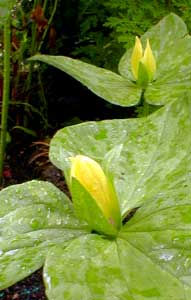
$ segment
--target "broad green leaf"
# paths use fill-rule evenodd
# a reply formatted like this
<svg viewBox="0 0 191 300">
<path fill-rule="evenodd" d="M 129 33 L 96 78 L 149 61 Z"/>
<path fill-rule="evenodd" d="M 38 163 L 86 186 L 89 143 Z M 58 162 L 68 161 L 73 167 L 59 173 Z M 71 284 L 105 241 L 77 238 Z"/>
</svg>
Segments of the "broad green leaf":
<svg viewBox="0 0 191 300">
<path fill-rule="evenodd" d="M 119 104 L 122 106 L 131 106 L 136 104 L 139 102 L 141 91 L 133 82 L 109 70 L 103 69 L 87 63 L 83 62 L 79 60 L 63 56 L 36 55 L 29 60 L 36 60 L 47 63 L 65 72 L 73 77 L 89 88 L 93 92 L 104 99 L 110 102 L 115 104 Z"/>
<path fill-rule="evenodd" d="M 104 156 L 116 146 L 124 144 L 118 159 L 110 162 L 110 172 L 113 175 L 115 186 L 121 206 L 123 216 L 131 209 L 140 205 L 147 199 L 153 196 L 157 192 L 161 192 L 171 186 L 175 186 L 180 182 L 184 183 L 191 171 L 190 153 L 191 145 L 191 102 L 190 95 L 184 95 L 184 97 L 168 105 L 146 118 L 135 119 L 111 120 L 96 122 L 88 122 L 81 124 L 64 128 L 57 132 L 50 144 L 50 159 L 57 167 L 64 171 L 67 181 L 70 167 L 69 161 L 69 157 L 79 154 L 86 155 L 94 159 L 102 165 L 105 166 Z"/>
<path fill-rule="evenodd" d="M 191 291 L 191 255 L 190 251 L 191 243 L 191 182 L 189 176 L 186 183 L 179 182 L 173 187 L 171 186 L 168 190 L 161 193 L 156 193 L 154 197 L 148 201 L 145 206 L 138 210 L 132 219 L 124 227 L 120 235 L 120 238 L 124 239 L 129 246 L 136 257 L 131 259 L 128 263 L 130 269 L 132 268 L 142 260 L 142 275 L 147 273 L 153 285 L 155 285 L 156 275 L 165 274 L 166 280 L 166 284 L 161 287 L 162 288 L 167 285 L 170 286 L 171 282 L 174 282 L 174 288 L 171 286 L 171 296 L 169 299 L 190 299 Z M 144 269 L 147 263 L 153 265 L 155 269 L 153 272 Z M 140 279 L 135 286 L 133 281 L 133 277 L 128 278 L 137 290 Z M 127 257 L 127 252 L 125 248 L 121 257 L 122 260 Z M 168 299 L 166 293 L 161 299 Z M 175 289 L 179 284 L 179 287 L 175 295 Z M 159 276 L 158 282 L 162 283 L 162 282 Z M 138 262 L 138 254 L 140 258 Z"/>
<path fill-rule="evenodd" d="M 172 13 L 171 13 L 160 21 L 157 25 L 154 26 L 140 38 L 145 46 L 148 37 L 156 60 L 157 67 L 155 79 L 146 89 L 145 98 L 148 103 L 155 105 L 162 105 L 167 103 L 170 101 L 169 96 L 173 99 L 177 98 L 186 90 L 191 90 L 190 80 L 191 82 L 191 38 L 188 34 L 188 31 L 185 24 L 180 17 Z M 132 49 L 128 49 L 121 59 L 119 65 L 119 71 L 124 78 L 132 78 L 130 60 Z"/>
<path fill-rule="evenodd" d="M 30 274 L 42 266 L 46 255 L 49 249 L 56 244 L 60 244 L 65 245 L 67 241 L 87 232 L 87 225 L 82 223 L 75 217 L 72 206 L 69 200 L 64 194 L 51 184 L 47 182 L 36 181 L 32 181 L 27 183 L 11 186 L 5 189 L 0 192 L 0 204 L 1 202 L 0 216 L 0 289 L 5 288 Z"/>
<path fill-rule="evenodd" d="M 112 164 L 116 164 L 119 158 L 120 158 L 121 152 L 123 148 L 123 144 L 119 144 L 113 148 L 108 152 L 106 154 L 103 159 L 104 164 L 103 167 L 104 171 L 106 175 L 110 180 L 113 184 L 114 179 L 113 177 L 112 170 L 110 173 L 110 168 Z"/>
<path fill-rule="evenodd" d="M 187 181 L 183 183 L 182 181 L 176 182 L 176 186 L 170 186 L 161 192 L 157 191 L 148 200 L 123 227 L 116 240 L 112 241 L 95 235 L 87 235 L 74 240 L 64 249 L 60 247 L 54 248 L 50 251 L 45 263 L 44 274 L 45 282 L 47 289 L 47 294 L 50 300 L 58 299 L 73 300 L 77 297 L 87 300 L 115 300 L 119 299 L 126 300 L 146 300 L 150 299 L 165 300 L 190 300 L 191 290 L 191 256 L 190 252 L 191 246 L 191 186 L 190 175 L 188 174 Z M 78 272 L 76 272 L 76 266 L 78 266 Z"/>
<path fill-rule="evenodd" d="M 126 300 L 133 299 L 129 290 L 127 281 L 123 276 L 120 269 L 120 260 L 118 256 L 116 242 L 107 240 L 95 235 L 88 235 L 75 240 L 64 250 L 63 248 L 55 247 L 49 254 L 46 260 L 44 271 L 44 277 L 47 293 L 49 300 L 72 300 L 76 299 L 91 300 L 115 300 L 122 299 Z M 76 272 L 76 268 L 79 270 Z"/>
</svg>

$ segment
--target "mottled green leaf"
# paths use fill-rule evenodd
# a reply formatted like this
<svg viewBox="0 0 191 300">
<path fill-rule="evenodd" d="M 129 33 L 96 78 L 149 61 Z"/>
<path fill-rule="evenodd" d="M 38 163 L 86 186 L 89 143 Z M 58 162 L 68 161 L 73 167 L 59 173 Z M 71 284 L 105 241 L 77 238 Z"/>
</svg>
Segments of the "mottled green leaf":
<svg viewBox="0 0 191 300">
<path fill-rule="evenodd" d="M 133 82 L 109 70 L 103 69 L 76 59 L 68 58 L 70 57 L 58 56 L 40 55 L 36 55 L 29 60 L 36 60 L 47 63 L 63 71 L 72 76 L 86 86 L 93 92 L 104 99 L 110 102 L 115 104 L 119 104 L 122 106 L 131 106 L 136 104 L 139 102 L 141 91 Z"/>
<path fill-rule="evenodd" d="M 74 300 L 78 297 L 84 300 L 145 300 L 149 299 L 156 300 L 190 300 L 191 290 L 191 180 L 190 136 L 187 131 L 179 131 L 175 128 L 177 135 L 182 135 L 187 141 L 187 149 L 185 153 L 183 149 L 173 148 L 169 134 L 166 135 L 166 141 L 178 157 L 178 152 L 182 151 L 182 158 L 171 173 L 171 156 L 165 156 L 167 167 L 164 161 L 160 173 L 169 167 L 169 172 L 161 183 L 158 178 L 158 185 L 162 185 L 160 190 L 157 185 L 153 186 L 152 192 L 147 191 L 146 202 L 139 208 L 131 219 L 122 228 L 116 240 L 113 241 L 93 235 L 87 235 L 74 240 L 65 248 L 55 248 L 50 251 L 45 264 L 44 275 L 49 300 Z M 180 117 L 178 122 L 189 128 L 188 124 Z M 180 108 L 180 113 L 184 114 L 189 107 L 184 103 L 183 113 Z M 172 105 L 175 117 L 178 112 L 175 108 L 176 103 Z M 78 273 L 74 266 L 78 266 Z"/>
<path fill-rule="evenodd" d="M 87 232 L 87 225 L 80 223 L 74 214 L 72 206 L 69 200 L 64 194 L 51 184 L 47 182 L 33 181 L 27 183 L 11 186 L 5 189 L 0 192 L 0 204 L 1 202 L 0 216 L 0 290 L 22 279 L 42 266 L 46 255 L 49 249 L 56 244 L 65 244 L 68 240 Z"/>
<path fill-rule="evenodd" d="M 124 227 L 119 234 L 118 238 L 114 241 L 105 239 L 95 235 L 87 235 L 74 240 L 65 249 L 58 247 L 54 248 L 50 251 L 46 260 L 44 271 L 44 277 L 47 290 L 47 294 L 50 300 L 74 300 L 78 298 L 85 300 L 145 300 L 149 299 L 156 300 L 189 300 L 191 292 L 191 256 L 190 252 L 191 242 L 191 200 L 190 202 L 191 192 L 186 189 L 184 195 L 170 198 L 169 195 L 164 193 L 163 198 L 159 195 L 157 200 L 145 204 Z"/>
<path fill-rule="evenodd" d="M 134 298 L 129 298 L 131 294 L 130 293 L 127 281 L 123 276 L 120 269 L 120 262 L 117 251 L 117 246 L 116 242 L 107 240 L 95 235 L 88 235 L 81 238 L 74 240 L 65 250 L 58 247 L 54 248 L 48 256 L 46 260 L 44 271 L 44 277 L 47 290 L 47 295 L 50 300 L 72 300 L 76 299 L 91 300 L 116 300 L 121 299 L 128 300 Z M 76 265 L 78 270 L 76 273 Z"/>
<path fill-rule="evenodd" d="M 170 287 L 170 297 L 168 298 L 166 294 L 156 299 L 180 299 L 189 300 L 191 293 L 191 255 L 190 251 L 191 243 L 191 182 L 188 174 L 187 180 L 184 184 L 180 182 L 173 187 L 172 186 L 166 191 L 159 193 L 156 192 L 155 196 L 146 203 L 123 228 L 120 234 L 120 238 L 124 239 L 131 249 L 131 252 L 134 253 L 128 263 L 130 269 L 135 269 L 134 276 L 128 276 L 131 285 L 136 289 L 141 289 L 141 279 L 134 281 L 136 272 L 139 276 L 138 266 L 142 262 L 141 266 L 142 274 L 148 274 L 147 278 L 149 279 L 153 286 L 157 284 L 157 280 L 161 285 L 162 291 L 166 286 Z M 127 252 L 125 248 L 120 259 L 127 258 Z M 162 283 L 161 274 L 166 278 L 166 283 Z M 154 268 L 149 268 L 150 263 Z M 174 287 L 170 284 L 174 282 Z M 156 276 L 159 276 L 158 281 Z M 139 260 L 137 258 L 139 254 Z"/>
<path fill-rule="evenodd" d="M 163 108 L 146 118 L 119 120 L 110 120 L 98 122 L 88 122 L 81 124 L 64 128 L 57 132 L 50 144 L 50 159 L 56 166 L 63 170 L 67 179 L 70 166 L 69 157 L 79 154 L 86 155 L 94 159 L 104 166 L 104 156 L 109 151 L 118 145 L 123 144 L 123 148 L 118 159 L 110 162 L 110 171 L 115 179 L 115 186 L 121 205 L 123 216 L 128 210 L 138 206 L 148 198 L 152 197 L 157 191 L 161 192 L 171 186 L 175 187 L 178 182 L 184 183 L 191 169 L 190 155 L 191 143 L 191 117 L 190 96 L 185 94 L 183 98 Z"/>
</svg>

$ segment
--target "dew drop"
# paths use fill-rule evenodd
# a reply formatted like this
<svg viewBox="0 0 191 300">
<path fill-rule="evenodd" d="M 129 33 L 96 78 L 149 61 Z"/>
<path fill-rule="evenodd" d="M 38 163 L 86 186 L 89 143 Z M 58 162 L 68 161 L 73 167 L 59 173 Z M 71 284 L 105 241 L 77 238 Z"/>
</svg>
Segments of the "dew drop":
<svg viewBox="0 0 191 300">
<path fill-rule="evenodd" d="M 15 254 L 17 251 L 18 253 L 18 249 L 13 249 L 15 250 L 11 250 L 7 252 L 6 251 L 6 255 L 10 255 L 11 256 Z"/>
<path fill-rule="evenodd" d="M 174 255 L 172 254 L 166 253 L 162 253 L 159 258 L 162 260 L 169 261 L 173 259 Z"/>
</svg>

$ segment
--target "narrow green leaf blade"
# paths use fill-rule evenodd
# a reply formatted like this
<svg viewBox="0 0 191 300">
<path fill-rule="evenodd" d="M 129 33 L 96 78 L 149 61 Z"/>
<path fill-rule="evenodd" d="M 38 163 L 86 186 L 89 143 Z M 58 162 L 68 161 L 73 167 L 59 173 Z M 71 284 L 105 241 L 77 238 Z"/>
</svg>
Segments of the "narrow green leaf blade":
<svg viewBox="0 0 191 300">
<path fill-rule="evenodd" d="M 68 58 L 70 57 L 58 56 L 36 55 L 29 60 L 36 60 L 47 63 L 63 71 L 72 76 L 86 86 L 93 92 L 97 95 L 110 102 L 116 104 L 123 106 L 132 106 L 138 103 L 140 99 L 141 91 L 136 85 L 129 80 L 109 70 L 103 69 L 76 59 Z"/>
<path fill-rule="evenodd" d="M 87 225 L 77 220 L 74 214 L 73 209 L 69 200 L 64 194 L 51 184 L 47 182 L 36 181 L 32 181 L 27 183 L 11 186 L 5 189 L 0 192 L 0 201 L 1 205 L 0 214 L 0 222 L 1 226 L 0 231 L 0 289 L 6 288 L 30 274 L 42 266 L 46 255 L 50 248 L 56 244 L 60 244 L 64 245 L 67 241 L 87 232 L 88 228 Z"/>
</svg>

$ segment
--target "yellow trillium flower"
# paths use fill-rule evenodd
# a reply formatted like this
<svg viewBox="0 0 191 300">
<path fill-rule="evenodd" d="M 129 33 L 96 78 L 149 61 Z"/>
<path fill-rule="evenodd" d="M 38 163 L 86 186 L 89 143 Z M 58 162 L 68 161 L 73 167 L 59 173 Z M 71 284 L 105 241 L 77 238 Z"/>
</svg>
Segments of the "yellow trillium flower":
<svg viewBox="0 0 191 300">
<path fill-rule="evenodd" d="M 71 181 L 73 177 L 84 187 L 95 201 L 98 206 L 101 210 L 103 214 L 107 219 L 114 227 L 118 227 L 121 220 L 120 210 L 118 201 L 114 190 L 111 184 L 100 165 L 94 160 L 86 156 L 80 155 L 71 158 Z"/>
<path fill-rule="evenodd" d="M 143 53 L 143 49 L 141 41 L 138 37 L 136 37 L 135 44 L 132 54 L 131 59 L 131 66 L 133 75 L 136 80 L 141 82 L 142 80 L 143 79 L 139 77 L 144 77 L 148 80 L 147 84 L 153 80 L 156 70 L 156 62 L 152 51 L 150 46 L 149 39 L 147 39 L 147 43 L 144 51 Z"/>
</svg>

